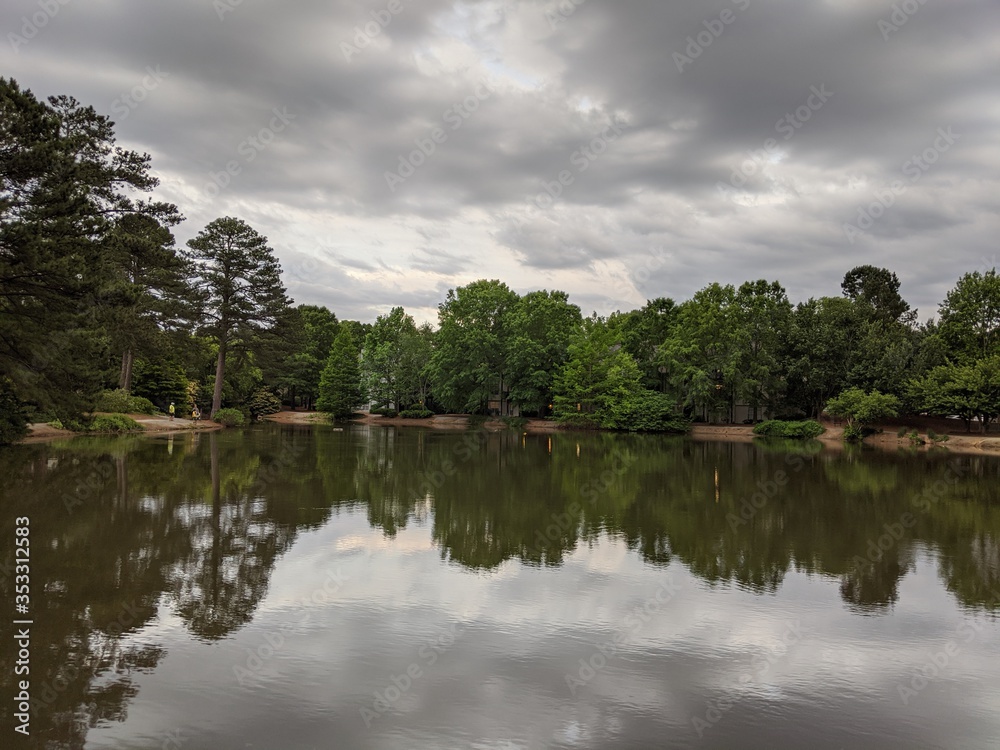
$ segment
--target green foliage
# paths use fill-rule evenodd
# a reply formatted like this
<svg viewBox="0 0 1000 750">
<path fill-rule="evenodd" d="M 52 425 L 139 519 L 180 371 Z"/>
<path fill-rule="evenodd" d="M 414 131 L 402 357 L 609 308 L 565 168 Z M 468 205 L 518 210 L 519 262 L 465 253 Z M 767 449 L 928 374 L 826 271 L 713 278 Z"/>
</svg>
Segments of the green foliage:
<svg viewBox="0 0 1000 750">
<path fill-rule="evenodd" d="M 940 334 L 957 362 L 966 363 L 1000 354 L 1000 277 L 995 268 L 985 273 L 978 272 L 968 273 L 962 276 L 954 289 L 949 292 L 940 309 Z"/>
<path fill-rule="evenodd" d="M 918 409 L 934 415 L 944 416 L 957 415 L 965 421 L 966 429 L 971 429 L 971 421 L 979 418 L 983 432 L 987 431 L 989 424 L 1000 417 L 1000 355 L 994 355 L 988 358 L 973 360 L 966 364 L 949 364 L 935 367 L 922 378 L 909 380 L 908 393 L 910 402 Z"/>
<path fill-rule="evenodd" d="M 276 326 L 287 313 L 289 303 L 280 276 L 280 266 L 266 239 L 241 219 L 224 216 L 208 224 L 188 245 L 207 320 L 202 330 L 218 343 L 217 372 L 211 411 L 218 411 L 221 404 L 226 362 L 230 349 L 244 349 L 254 342 L 260 342 L 263 333 Z"/>
<path fill-rule="evenodd" d="M 400 412 L 399 413 L 399 417 L 406 419 L 426 419 L 433 416 L 433 412 L 430 410 L 422 408 L 411 408 Z"/>
<path fill-rule="evenodd" d="M 846 442 L 861 442 L 865 436 L 863 429 L 859 426 L 854 424 L 848 424 L 843 431 L 843 437 Z"/>
<path fill-rule="evenodd" d="M 584 320 L 569 346 L 568 359 L 556 378 L 554 402 L 555 417 L 561 422 L 578 426 L 588 426 L 617 430 L 625 415 L 633 412 L 630 397 L 641 392 L 640 373 L 634 359 L 618 345 L 615 334 L 602 319 L 595 316 Z"/>
<path fill-rule="evenodd" d="M 226 427 L 242 427 L 245 423 L 245 416 L 240 410 L 233 408 L 224 408 L 215 412 L 212 416 L 212 420 Z"/>
<path fill-rule="evenodd" d="M 361 405 L 363 401 L 357 352 L 348 327 L 341 327 L 340 331 L 335 339 L 320 380 L 319 395 L 317 402 L 317 408 L 335 419 L 349 418 L 353 413 L 354 409 Z"/>
<path fill-rule="evenodd" d="M 402 307 L 396 307 L 387 315 L 380 315 L 365 337 L 360 366 L 363 390 L 369 400 L 384 406 L 391 404 L 398 410 L 402 404 L 426 400 L 430 395 L 429 378 L 426 371 L 431 355 L 433 333 L 428 326 L 417 327 L 412 317 L 406 314 Z"/>
<path fill-rule="evenodd" d="M 905 436 L 907 433 L 908 429 L 906 426 L 902 426 L 897 432 L 897 437 L 901 438 Z"/>
<path fill-rule="evenodd" d="M 6 378 L 0 378 L 0 445 L 11 444 L 18 441 L 27 435 L 27 413 L 25 408 L 14 392 L 13 384 Z"/>
<path fill-rule="evenodd" d="M 389 418 L 393 418 L 397 417 L 399 413 L 396 409 L 388 408 L 372 408 L 369 413 L 372 414 Z"/>
<path fill-rule="evenodd" d="M 117 413 L 106 415 L 97 415 L 84 424 L 84 431 L 91 433 L 112 433 L 117 434 L 127 432 L 141 431 L 145 428 L 137 422 L 124 414 Z"/>
<path fill-rule="evenodd" d="M 247 410 L 250 414 L 252 419 L 256 420 L 263 416 L 276 413 L 281 410 L 281 402 L 279 398 L 269 390 L 261 388 L 257 390 L 245 405 Z"/>
<path fill-rule="evenodd" d="M 819 423 L 813 420 L 791 421 L 770 420 L 755 425 L 753 429 L 754 434 L 762 437 L 775 438 L 802 439 L 813 439 L 825 432 L 825 428 Z"/>
<path fill-rule="evenodd" d="M 553 388 L 557 373 L 567 359 L 569 343 L 581 320 L 580 308 L 569 303 L 566 292 L 542 290 L 529 293 L 518 299 L 510 313 L 508 349 L 510 400 L 525 412 L 540 415 L 546 415 L 553 398 Z"/>
<path fill-rule="evenodd" d="M 134 396 L 122 389 L 105 390 L 99 395 L 93 411 L 125 414 L 136 413 L 152 415 L 157 413 L 157 409 L 149 399 L 139 396 Z"/>
<path fill-rule="evenodd" d="M 498 280 L 480 280 L 448 292 L 447 298 L 439 307 L 439 329 L 436 336 L 436 346 L 428 366 L 435 398 L 448 410 L 485 413 L 491 395 L 505 390 L 510 372 L 510 316 L 519 296 Z"/>
<path fill-rule="evenodd" d="M 116 222 L 139 216 L 166 226 L 179 220 L 175 205 L 142 200 L 136 193 L 148 193 L 159 183 L 149 173 L 149 156 L 117 147 L 111 119 L 67 96 L 56 96 L 42 103 L 12 80 L 0 78 L 0 259 L 0 376 L 9 379 L 19 400 L 60 415 L 79 414 L 87 410 L 109 376 L 109 339 L 102 310 L 118 303 L 112 236 Z"/>
<path fill-rule="evenodd" d="M 827 402 L 826 411 L 833 416 L 846 419 L 849 427 L 869 425 L 883 418 L 897 416 L 899 407 L 899 399 L 891 394 L 884 394 L 876 390 L 867 393 L 859 388 L 855 387 L 846 390 Z"/>
<path fill-rule="evenodd" d="M 886 269 L 863 264 L 852 269 L 845 275 L 841 285 L 844 295 L 854 302 L 865 317 L 878 319 L 884 322 L 904 322 L 912 320 L 915 316 L 911 311 L 908 303 L 899 295 L 900 282 L 896 274 Z"/>
<path fill-rule="evenodd" d="M 918 432 L 915 430 L 909 434 L 909 440 L 912 445 L 923 445 L 925 442 L 920 436 Z"/>
<path fill-rule="evenodd" d="M 620 407 L 615 427 L 620 430 L 635 432 L 667 432 L 684 433 L 690 429 L 690 421 L 677 414 L 675 403 L 672 398 L 662 393 L 648 390 L 642 390 L 627 395 Z"/>
</svg>

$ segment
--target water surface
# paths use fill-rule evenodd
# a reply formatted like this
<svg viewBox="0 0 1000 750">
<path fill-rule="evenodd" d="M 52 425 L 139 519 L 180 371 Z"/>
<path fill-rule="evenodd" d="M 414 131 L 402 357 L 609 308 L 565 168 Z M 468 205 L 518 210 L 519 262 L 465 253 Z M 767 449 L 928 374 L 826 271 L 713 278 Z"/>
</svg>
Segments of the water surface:
<svg viewBox="0 0 1000 750">
<path fill-rule="evenodd" d="M 136 438 L 86 439 L 0 451 L 0 528 L 13 541 L 16 517 L 31 518 L 32 715 L 30 743 L 13 733 L 11 713 L 3 713 L 1 746 L 77 748 L 707 748 L 994 748 L 1000 745 L 1000 625 L 1000 460 L 990 457 L 822 451 L 818 445 L 717 443 L 648 436 L 443 432 L 420 429 L 266 426 L 243 431 Z M 11 704 L 15 652 L 6 645 L 0 655 L 5 702 Z M 12 578 L 3 576 L 4 602 L 14 602 Z"/>
</svg>

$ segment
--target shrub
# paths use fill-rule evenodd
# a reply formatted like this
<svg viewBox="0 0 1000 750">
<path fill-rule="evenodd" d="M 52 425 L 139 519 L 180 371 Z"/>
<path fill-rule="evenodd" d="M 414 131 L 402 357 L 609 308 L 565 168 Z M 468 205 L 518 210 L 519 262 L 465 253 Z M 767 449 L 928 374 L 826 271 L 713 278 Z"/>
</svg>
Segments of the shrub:
<svg viewBox="0 0 1000 750">
<path fill-rule="evenodd" d="M 244 415 L 240 410 L 232 408 L 222 408 L 212 415 L 212 420 L 226 427 L 242 427 L 245 423 L 245 419 Z"/>
<path fill-rule="evenodd" d="M 120 433 L 134 431 L 141 431 L 145 428 L 130 417 L 123 414 L 117 414 L 101 415 L 95 416 L 85 426 L 85 431 L 92 433 Z"/>
<path fill-rule="evenodd" d="M 899 429 L 897 433 L 897 437 L 901 438 L 905 436 L 907 433 L 907 427 L 904 426 Z"/>
<path fill-rule="evenodd" d="M 131 394 L 121 389 L 103 391 L 98 397 L 94 411 L 119 414 L 136 413 L 152 415 L 156 413 L 157 409 L 149 399 Z"/>
<path fill-rule="evenodd" d="M 398 416 L 398 411 L 394 409 L 387 407 L 380 408 L 371 409 L 369 413 L 389 418 L 394 418 Z"/>
<path fill-rule="evenodd" d="M 775 438 L 804 439 L 811 439 L 817 437 L 825 431 L 825 427 L 813 420 L 791 421 L 769 420 L 756 425 L 753 429 L 754 434 L 762 437 Z"/>
<path fill-rule="evenodd" d="M 676 413 L 674 401 L 670 396 L 653 391 L 645 390 L 637 393 L 631 393 L 622 399 L 622 404 L 615 417 L 615 427 L 620 430 L 640 432 L 687 432 L 690 428 L 690 422 Z"/>
<path fill-rule="evenodd" d="M 850 424 L 844 427 L 843 436 L 844 440 L 848 442 L 861 442 L 865 436 L 864 431 L 858 425 Z"/>
<path fill-rule="evenodd" d="M 432 417 L 434 413 L 430 410 L 423 408 L 412 408 L 399 412 L 399 417 L 406 419 L 424 419 Z"/>
<path fill-rule="evenodd" d="M 920 437 L 918 432 L 914 430 L 909 436 L 910 444 L 917 445 L 921 445 L 926 442 Z"/>
<path fill-rule="evenodd" d="M 264 388 L 260 388 L 251 397 L 246 406 L 251 418 L 255 420 L 265 415 L 276 413 L 281 410 L 281 401 L 275 394 Z"/>
</svg>

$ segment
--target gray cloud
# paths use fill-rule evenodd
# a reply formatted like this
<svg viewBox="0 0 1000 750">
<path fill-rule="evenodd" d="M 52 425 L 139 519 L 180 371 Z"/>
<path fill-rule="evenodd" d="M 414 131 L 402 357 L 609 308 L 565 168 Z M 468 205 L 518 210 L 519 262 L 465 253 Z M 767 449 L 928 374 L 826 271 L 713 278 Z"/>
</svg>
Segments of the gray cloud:
<svg viewBox="0 0 1000 750">
<path fill-rule="evenodd" d="M 220 17 L 212 2 L 66 4 L 27 40 L 24 25 L 41 6 L 17 0 L 0 9 L 6 73 L 41 96 L 68 93 L 115 119 L 121 144 L 152 153 L 162 198 L 176 202 L 188 220 L 176 230 L 181 243 L 218 215 L 238 214 L 267 235 L 287 270 L 289 291 L 297 301 L 326 304 L 341 316 L 369 318 L 399 303 L 430 319 L 447 288 L 482 277 L 502 278 L 519 290 L 545 285 L 564 288 L 581 307 L 605 313 L 662 294 L 684 299 L 705 283 L 765 277 L 781 279 L 793 299 L 838 292 L 841 276 L 858 262 L 885 265 L 900 274 L 909 302 L 930 316 L 954 279 L 996 254 L 1000 160 L 997 61 L 1000 26 L 994 0 L 927 2 L 887 33 L 894 4 L 888 0 L 716 0 L 706 3 L 586 0 L 554 27 L 549 20 L 556 2 L 408 0 L 384 27 L 376 19 L 389 2 L 240 3 Z M 907 187 L 865 230 L 847 231 L 895 179 Z M 932 147 L 941 127 L 960 136 L 912 181 L 906 165 Z M 130 107 L 120 105 L 151 67 L 167 75 Z M 670 251 L 670 261 L 648 267 L 655 247 Z M 832 92 L 817 108 L 816 88 Z M 275 110 L 288 116 L 273 129 Z M 607 139 L 612 122 L 622 131 Z"/>
</svg>

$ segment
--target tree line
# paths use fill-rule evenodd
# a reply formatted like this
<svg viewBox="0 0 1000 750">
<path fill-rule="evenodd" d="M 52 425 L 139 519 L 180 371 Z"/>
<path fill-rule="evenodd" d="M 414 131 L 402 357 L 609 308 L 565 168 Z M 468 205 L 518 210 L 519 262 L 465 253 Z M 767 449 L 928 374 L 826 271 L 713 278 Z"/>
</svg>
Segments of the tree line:
<svg viewBox="0 0 1000 750">
<path fill-rule="evenodd" d="M 180 413 L 197 408 L 211 416 L 228 406 L 253 417 L 287 406 L 315 408 L 343 418 L 365 404 L 382 413 L 417 417 L 439 412 L 554 417 L 569 424 L 610 429 L 662 431 L 680 429 L 690 420 L 736 421 L 738 404 L 745 419 L 817 417 L 829 403 L 844 404 L 848 418 L 862 410 L 845 392 L 881 405 L 882 410 L 957 416 L 984 429 L 1000 415 L 1000 282 L 995 269 L 964 274 L 946 297 L 936 318 L 921 324 L 900 293 L 900 281 L 890 270 L 864 265 L 846 273 L 839 296 L 815 298 L 793 305 L 778 281 L 756 280 L 737 286 L 712 283 L 683 302 L 658 297 L 637 310 L 585 317 L 564 291 L 539 290 L 520 295 L 498 280 L 481 280 L 450 290 L 438 309 L 438 326 L 420 325 L 399 306 L 370 323 L 340 319 L 326 307 L 293 303 L 286 295 L 279 263 L 267 239 L 238 217 L 220 217 L 180 249 L 171 230 L 184 219 L 175 205 L 142 198 L 156 187 L 148 156 L 116 146 L 112 121 L 67 96 L 40 101 L 13 81 L 0 80 L 0 443 L 18 439 L 29 421 L 85 422 L 88 414 L 114 404 L 161 410 L 175 402 Z"/>
</svg>

